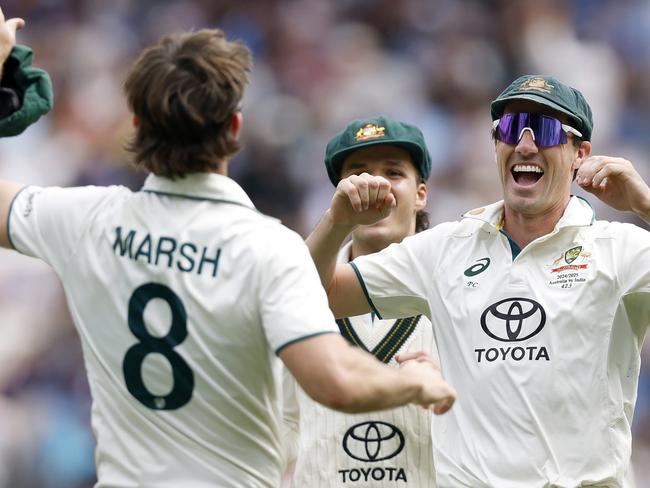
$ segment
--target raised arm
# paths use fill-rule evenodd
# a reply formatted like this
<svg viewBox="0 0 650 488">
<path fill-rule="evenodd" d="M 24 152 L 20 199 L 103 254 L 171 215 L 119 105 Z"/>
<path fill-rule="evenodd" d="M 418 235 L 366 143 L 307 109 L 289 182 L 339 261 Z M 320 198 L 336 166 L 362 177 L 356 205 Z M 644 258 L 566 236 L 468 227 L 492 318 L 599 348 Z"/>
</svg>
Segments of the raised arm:
<svg viewBox="0 0 650 488">
<path fill-rule="evenodd" d="M 24 26 L 24 20 L 16 18 L 5 20 L 4 15 L 0 8 L 0 80 L 2 77 L 2 68 L 7 60 L 16 42 L 16 31 Z M 11 182 L 0 180 L 0 246 L 5 247 L 10 247 L 7 231 L 7 222 L 10 205 L 14 197 L 21 187 L 21 185 Z M 0 112 L 6 113 L 6 110 L 2 110 L 0 106 Z"/>
<path fill-rule="evenodd" d="M 580 167 L 577 174 L 577 183 L 585 190 L 593 194 L 609 206 L 621 211 L 629 211 L 634 213 L 650 225 L 650 188 L 633 166 L 631 162 L 623 158 L 600 155 L 595 155 L 585 160 Z"/>
<path fill-rule="evenodd" d="M 382 177 L 362 173 L 361 175 L 353 175 L 340 181 L 337 187 L 330 206 L 306 242 L 328 296 L 330 307 L 336 317 L 348 317 L 370 312 L 371 308 L 353 268 L 347 264 L 337 264 L 337 254 L 346 237 L 359 225 L 370 225 L 388 216 L 395 205 L 394 195 L 390 192 L 391 186 L 389 181 Z"/>
<path fill-rule="evenodd" d="M 392 368 L 378 361 L 371 355 L 351 346 L 338 334 L 325 334 L 296 342 L 288 346 L 279 353 L 280 357 L 307 394 L 316 401 L 336 410 L 352 413 L 387 409 L 411 403 L 433 409 L 434 413 L 441 414 L 449 410 L 455 401 L 456 395 L 454 389 L 443 380 L 438 367 L 427 357 L 404 362 L 400 368 Z"/>
</svg>

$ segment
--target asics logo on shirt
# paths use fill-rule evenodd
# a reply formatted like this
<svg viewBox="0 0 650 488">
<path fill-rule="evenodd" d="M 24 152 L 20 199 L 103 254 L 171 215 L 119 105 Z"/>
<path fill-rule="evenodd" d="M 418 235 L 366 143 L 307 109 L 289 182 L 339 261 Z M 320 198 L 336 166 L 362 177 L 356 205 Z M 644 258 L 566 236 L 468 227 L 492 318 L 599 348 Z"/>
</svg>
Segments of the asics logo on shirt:
<svg viewBox="0 0 650 488">
<path fill-rule="evenodd" d="M 472 277 L 477 275 L 481 273 L 487 269 L 490 265 L 491 261 L 489 257 L 485 257 L 476 261 L 476 263 L 467 268 L 464 272 L 464 275 L 468 277 Z"/>
</svg>

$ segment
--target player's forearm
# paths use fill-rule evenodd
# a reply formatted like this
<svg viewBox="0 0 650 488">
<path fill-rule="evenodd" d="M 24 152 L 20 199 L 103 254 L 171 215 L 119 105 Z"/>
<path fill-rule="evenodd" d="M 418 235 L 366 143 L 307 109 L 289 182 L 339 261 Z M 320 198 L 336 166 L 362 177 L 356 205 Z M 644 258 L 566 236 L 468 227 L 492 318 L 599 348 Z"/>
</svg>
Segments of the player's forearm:
<svg viewBox="0 0 650 488">
<path fill-rule="evenodd" d="M 355 226 L 336 224 L 332 218 L 329 209 L 316 227 L 308 237 L 306 242 L 319 274 L 321 281 L 329 296 L 334 283 L 336 264 L 338 251 L 348 235 L 352 232 Z"/>
<path fill-rule="evenodd" d="M 280 357 L 306 393 L 314 400 L 332 409 L 351 413 L 390 408 L 407 403 L 417 397 L 420 387 L 415 376 L 404 375 L 403 371 L 385 365 L 369 354 L 349 345 L 339 334 L 324 334 L 291 344 L 280 352 Z"/>
<path fill-rule="evenodd" d="M 335 409 L 349 413 L 357 413 L 394 408 L 416 401 L 422 394 L 423 385 L 419 377 L 411 375 L 401 369 L 390 367 L 378 361 L 370 355 L 356 348 L 352 348 L 352 353 L 346 359 L 345 371 L 346 375 L 341 389 L 343 393 L 340 399 L 340 404 L 334 406 Z"/>
<path fill-rule="evenodd" d="M 433 403 L 452 405 L 456 392 L 441 378 L 439 370 L 429 363 L 421 361 L 407 361 L 399 369 L 387 366 L 369 354 L 351 346 L 339 334 L 323 334 L 290 344 L 279 353 L 280 357 L 307 394 L 314 400 L 332 409 L 350 413 L 354 413 L 386 409 L 411 403 L 428 407 Z"/>
</svg>

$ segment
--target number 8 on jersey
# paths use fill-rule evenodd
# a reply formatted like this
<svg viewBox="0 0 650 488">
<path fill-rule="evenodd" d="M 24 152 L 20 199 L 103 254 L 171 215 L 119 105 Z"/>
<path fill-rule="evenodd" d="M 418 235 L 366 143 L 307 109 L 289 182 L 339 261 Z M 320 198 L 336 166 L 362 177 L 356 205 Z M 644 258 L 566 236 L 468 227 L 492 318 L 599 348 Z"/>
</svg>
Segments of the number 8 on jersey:
<svg viewBox="0 0 650 488">
<path fill-rule="evenodd" d="M 156 410 L 172 410 L 180 408 L 190 401 L 194 387 L 194 379 L 193 372 L 185 361 L 173 348 L 183 342 L 187 336 L 187 317 L 185 309 L 180 299 L 171 289 L 164 285 L 156 283 L 147 283 L 137 288 L 130 298 L 128 308 L 128 325 L 130 330 L 139 341 L 128 349 L 123 361 L 123 372 L 128 391 L 139 401 L 148 408 Z M 170 363 L 173 376 L 173 386 L 170 392 L 165 396 L 154 395 L 145 386 L 142 376 L 142 367 L 146 356 L 152 353 L 158 353 L 164 356 Z M 168 335 L 161 337 L 152 336 L 147 330 L 144 323 L 144 311 L 147 304 L 154 298 L 160 298 L 168 304 L 171 312 L 171 325 Z"/>
</svg>

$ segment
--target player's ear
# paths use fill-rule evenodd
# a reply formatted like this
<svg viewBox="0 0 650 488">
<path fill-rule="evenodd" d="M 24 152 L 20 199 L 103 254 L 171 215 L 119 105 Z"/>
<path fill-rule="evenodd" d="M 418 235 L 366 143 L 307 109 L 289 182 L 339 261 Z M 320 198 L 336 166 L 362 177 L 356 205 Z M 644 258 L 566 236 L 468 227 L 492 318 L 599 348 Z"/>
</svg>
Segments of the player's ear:
<svg viewBox="0 0 650 488">
<path fill-rule="evenodd" d="M 577 154 L 572 165 L 572 169 L 574 172 L 578 170 L 584 160 L 588 158 L 591 153 L 591 143 L 588 141 L 582 141 L 578 147 Z"/>
<path fill-rule="evenodd" d="M 230 131 L 234 138 L 237 139 L 241 130 L 243 122 L 243 116 L 241 112 L 237 110 L 232 116 L 230 123 Z"/>
<path fill-rule="evenodd" d="M 416 196 L 415 207 L 416 212 L 423 210 L 426 207 L 428 190 L 426 183 L 421 181 L 418 185 L 417 190 Z"/>
</svg>

